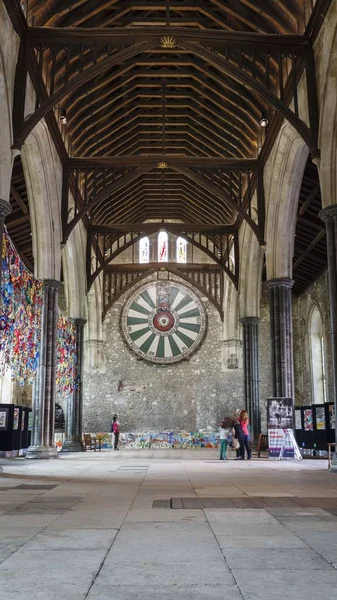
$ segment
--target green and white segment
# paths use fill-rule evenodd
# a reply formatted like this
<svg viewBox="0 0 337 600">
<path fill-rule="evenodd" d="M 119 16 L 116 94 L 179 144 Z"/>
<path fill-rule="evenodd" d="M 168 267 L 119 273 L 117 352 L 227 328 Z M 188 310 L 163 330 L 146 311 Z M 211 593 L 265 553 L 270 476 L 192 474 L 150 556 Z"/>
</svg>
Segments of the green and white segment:
<svg viewBox="0 0 337 600">
<path fill-rule="evenodd" d="M 137 356 L 147 361 L 154 363 L 169 364 L 178 362 L 193 353 L 199 346 L 206 332 L 207 319 L 204 307 L 201 300 L 191 288 L 175 282 L 165 282 L 166 290 L 168 290 L 169 303 L 165 311 L 157 303 L 157 288 L 156 283 L 149 283 L 139 288 L 132 294 L 123 307 L 121 317 L 121 329 L 126 343 Z"/>
</svg>

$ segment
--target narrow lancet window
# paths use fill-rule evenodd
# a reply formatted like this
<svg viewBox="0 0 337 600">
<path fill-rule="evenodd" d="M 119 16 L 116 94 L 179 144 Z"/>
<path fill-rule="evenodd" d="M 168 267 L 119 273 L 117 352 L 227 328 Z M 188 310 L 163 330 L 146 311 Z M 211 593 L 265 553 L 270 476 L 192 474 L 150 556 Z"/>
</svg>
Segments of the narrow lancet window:
<svg viewBox="0 0 337 600">
<path fill-rule="evenodd" d="M 176 262 L 179 263 L 186 263 L 187 261 L 187 244 L 186 240 L 180 237 L 179 237 L 176 242 Z"/>
<path fill-rule="evenodd" d="M 145 237 L 140 240 L 139 245 L 139 263 L 149 263 L 149 252 L 150 246 L 148 237 Z"/>
<path fill-rule="evenodd" d="M 168 236 L 166 232 L 163 231 L 158 234 L 158 262 L 167 262 L 168 260 Z"/>
</svg>

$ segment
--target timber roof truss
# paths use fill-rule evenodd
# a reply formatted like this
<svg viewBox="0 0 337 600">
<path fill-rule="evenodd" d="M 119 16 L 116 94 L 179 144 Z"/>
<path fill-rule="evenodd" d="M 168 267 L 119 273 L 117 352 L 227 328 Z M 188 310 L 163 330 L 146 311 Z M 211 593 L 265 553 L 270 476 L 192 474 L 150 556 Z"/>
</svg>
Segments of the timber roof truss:
<svg viewBox="0 0 337 600">
<path fill-rule="evenodd" d="M 23 13 L 18 0 L 4 0 L 21 39 L 16 79 L 13 124 L 15 149 L 20 149 L 36 124 L 45 117 L 52 132 L 64 164 L 62 212 L 64 242 L 82 218 L 88 229 L 88 285 L 119 253 L 123 245 L 133 243 L 146 233 L 149 221 L 157 221 L 157 229 L 174 222 L 182 225 L 174 230 L 207 250 L 213 260 L 237 285 L 239 264 L 238 248 L 238 229 L 243 219 L 252 228 L 260 243 L 264 243 L 263 167 L 282 120 L 287 119 L 304 139 L 313 157 L 317 157 L 318 119 L 315 70 L 311 36 L 317 33 L 319 17 L 328 9 L 328 0 L 259 1 L 255 0 L 197 0 L 119 1 L 75 0 L 65 3 L 59 0 L 29 0 Z M 298 102 L 298 83 L 304 71 L 306 76 L 309 124 L 304 121 Z M 25 80 L 29 74 L 36 92 L 35 111 L 25 116 Z M 229 256 L 233 249 L 237 262 L 234 271 L 229 264 Z M 67 125 L 60 122 L 60 113 L 66 112 Z M 268 120 L 268 128 L 261 128 L 261 116 Z M 92 248 L 97 258 L 91 260 Z"/>
</svg>

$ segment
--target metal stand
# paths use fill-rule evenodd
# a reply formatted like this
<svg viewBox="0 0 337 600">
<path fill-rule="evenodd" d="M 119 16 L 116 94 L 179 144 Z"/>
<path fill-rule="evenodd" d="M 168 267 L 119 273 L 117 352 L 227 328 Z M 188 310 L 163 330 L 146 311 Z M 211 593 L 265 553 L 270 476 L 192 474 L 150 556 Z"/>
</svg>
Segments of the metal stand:
<svg viewBox="0 0 337 600">
<path fill-rule="evenodd" d="M 302 460 L 302 456 L 300 452 L 299 448 L 295 439 L 294 434 L 292 429 L 286 429 L 285 431 L 285 435 L 283 439 L 283 443 L 281 447 L 280 452 L 278 459 L 278 460 L 282 460 L 286 446 L 286 442 L 291 442 L 292 445 L 294 450 L 294 456 L 298 461 Z"/>
</svg>

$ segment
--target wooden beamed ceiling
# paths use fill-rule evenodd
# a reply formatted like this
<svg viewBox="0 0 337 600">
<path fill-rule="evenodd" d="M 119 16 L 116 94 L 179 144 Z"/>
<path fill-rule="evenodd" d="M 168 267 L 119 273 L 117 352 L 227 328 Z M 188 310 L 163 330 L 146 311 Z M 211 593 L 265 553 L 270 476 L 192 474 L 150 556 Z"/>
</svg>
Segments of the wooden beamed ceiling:
<svg viewBox="0 0 337 600">
<path fill-rule="evenodd" d="M 308 22 L 314 2 L 310 0 L 279 0 L 275 2 L 271 0 L 264 0 L 260 3 L 256 0 L 173 0 L 169 2 L 165 0 L 71 0 L 66 3 L 61 0 L 29 0 L 28 7 L 29 12 L 28 16 L 30 24 L 37 26 L 58 27 L 122 27 L 140 25 L 165 25 L 169 21 L 171 25 L 182 26 L 204 29 L 222 29 L 228 31 L 244 31 L 265 33 L 294 34 L 303 33 Z"/>
<path fill-rule="evenodd" d="M 310 129 L 299 118 L 296 91 L 297 83 L 305 68 L 311 92 L 315 95 L 309 34 L 317 30 L 318 17 L 327 10 L 329 0 L 158 0 L 12 0 L 4 0 L 7 7 L 16 6 L 25 16 L 29 29 L 24 33 L 30 53 L 30 68 L 34 62 L 37 119 L 32 115 L 23 121 L 23 104 L 21 95 L 21 111 L 14 112 L 14 147 L 19 148 L 38 120 L 46 116 L 49 123 L 57 123 L 69 154 L 65 181 L 75 198 L 75 208 L 63 202 L 63 230 L 65 240 L 82 217 L 89 226 L 154 220 L 237 226 L 244 217 L 252 221 L 250 203 L 254 187 L 258 187 L 257 160 L 266 159 L 283 117 L 288 118 L 314 152 L 317 144 L 317 116 L 309 98 Z M 301 194 L 302 205 L 313 191 L 304 178 Z M 255 230 L 261 244 L 263 240 L 263 215 Z M 262 128 L 260 122 L 262 114 L 268 118 L 268 128 Z M 241 166 L 221 165 L 222 161 L 240 161 Z M 66 111 L 67 124 L 60 121 L 61 111 Z M 204 165 L 194 166 L 187 161 L 207 161 Z M 143 160 L 153 160 L 153 164 L 146 170 Z M 160 161 L 168 163 L 163 171 L 159 166 Z M 12 18 L 16 10 L 9 8 Z M 126 185 L 118 184 L 125 177 Z"/>
</svg>

